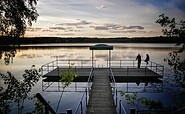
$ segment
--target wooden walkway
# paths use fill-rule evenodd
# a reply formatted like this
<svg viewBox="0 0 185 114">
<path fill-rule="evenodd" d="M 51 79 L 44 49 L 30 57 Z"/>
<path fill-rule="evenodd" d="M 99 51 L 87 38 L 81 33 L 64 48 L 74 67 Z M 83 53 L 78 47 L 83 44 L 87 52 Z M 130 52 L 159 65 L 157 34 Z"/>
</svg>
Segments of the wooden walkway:
<svg viewBox="0 0 185 114">
<path fill-rule="evenodd" d="M 105 68 L 95 68 L 94 71 L 94 75 L 93 84 L 90 92 L 90 96 L 87 108 L 87 114 L 116 114 L 116 109 L 112 93 L 112 91 L 109 78 L 109 69 Z"/>
</svg>

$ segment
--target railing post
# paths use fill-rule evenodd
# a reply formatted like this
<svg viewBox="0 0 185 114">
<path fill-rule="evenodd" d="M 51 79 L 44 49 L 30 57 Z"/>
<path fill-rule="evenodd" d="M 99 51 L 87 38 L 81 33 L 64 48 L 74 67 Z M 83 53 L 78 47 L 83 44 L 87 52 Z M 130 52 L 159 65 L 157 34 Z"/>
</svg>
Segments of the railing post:
<svg viewBox="0 0 185 114">
<path fill-rule="evenodd" d="M 136 110 L 135 108 L 131 108 L 130 110 L 130 114 L 135 114 Z"/>
<path fill-rule="evenodd" d="M 57 66 L 58 68 L 58 56 L 56 56 L 56 60 Z"/>
<path fill-rule="evenodd" d="M 128 65 L 126 71 L 127 69 L 127 77 L 128 75 L 129 70 L 128 72 L 129 68 Z"/>
<path fill-rule="evenodd" d="M 48 72 L 47 73 L 49 72 L 49 65 L 47 63 L 47 68 Z"/>
<path fill-rule="evenodd" d="M 156 74 L 157 72 L 157 63 L 156 65 Z"/>
<path fill-rule="evenodd" d="M 53 69 L 51 70 L 54 70 L 54 62 L 52 62 L 52 65 Z"/>
<path fill-rule="evenodd" d="M 87 88 L 85 89 L 86 95 L 86 108 L 87 106 Z"/>
</svg>

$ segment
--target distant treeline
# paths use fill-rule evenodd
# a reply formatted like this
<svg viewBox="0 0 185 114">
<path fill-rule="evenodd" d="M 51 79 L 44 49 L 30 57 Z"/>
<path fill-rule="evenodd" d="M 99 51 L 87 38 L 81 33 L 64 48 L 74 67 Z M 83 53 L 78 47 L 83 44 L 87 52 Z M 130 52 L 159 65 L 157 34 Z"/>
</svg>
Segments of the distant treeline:
<svg viewBox="0 0 185 114">
<path fill-rule="evenodd" d="M 0 36 L 0 45 L 18 44 L 34 44 L 51 43 L 185 43 L 185 38 L 171 37 L 161 37 L 163 36 L 157 37 L 142 37 L 128 38 L 124 37 L 114 38 L 89 38 L 85 37 L 69 38 L 51 37 L 43 37 L 25 38 L 20 38 L 10 37 Z"/>
</svg>

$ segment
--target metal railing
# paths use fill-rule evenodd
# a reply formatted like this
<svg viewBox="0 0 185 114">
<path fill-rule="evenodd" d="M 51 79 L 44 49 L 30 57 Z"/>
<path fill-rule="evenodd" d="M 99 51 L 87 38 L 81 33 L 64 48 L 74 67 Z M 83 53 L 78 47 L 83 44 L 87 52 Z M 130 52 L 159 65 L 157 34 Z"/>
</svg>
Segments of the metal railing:
<svg viewBox="0 0 185 114">
<path fill-rule="evenodd" d="M 42 74 L 43 75 L 44 75 L 53 70 L 57 68 L 64 67 L 62 68 L 67 68 L 71 65 L 73 64 L 73 67 L 78 68 L 92 68 L 92 66 L 96 67 L 96 60 L 93 61 L 93 64 L 91 60 L 86 60 L 70 59 L 66 60 L 62 59 L 58 59 L 58 57 L 56 57 L 56 60 L 52 61 L 41 66 Z"/>
<path fill-rule="evenodd" d="M 65 68 L 70 66 L 68 65 L 74 64 L 74 67 L 77 68 L 84 68 L 101 67 L 110 68 L 108 67 L 117 68 L 137 68 L 137 61 L 135 60 L 120 60 L 108 61 L 107 59 L 106 65 L 102 65 L 102 66 L 98 64 L 97 65 L 97 60 L 91 61 L 93 60 L 81 60 L 75 59 L 67 60 L 59 59 L 59 57 L 56 57 L 56 60 L 52 61 L 41 66 L 42 71 L 42 75 L 46 74 L 51 71 L 55 69 L 60 67 L 64 67 Z M 141 68 L 149 69 L 158 74 L 162 76 L 164 76 L 164 66 L 161 65 L 157 63 L 150 61 L 149 60 L 147 65 L 143 59 L 141 62 Z M 108 63 L 111 62 L 110 64 Z"/>
<path fill-rule="evenodd" d="M 109 73 L 111 81 L 112 88 L 113 90 L 112 91 L 115 98 L 114 97 L 115 103 L 115 105 L 117 109 L 117 113 L 120 114 L 126 114 L 126 111 L 122 103 L 122 101 L 120 97 L 118 95 L 118 91 L 117 86 L 114 75 L 112 71 L 111 67 L 109 68 L 110 74 Z M 119 103 L 119 107 L 118 105 Z"/>
<path fill-rule="evenodd" d="M 119 60 L 117 61 L 111 61 L 111 65 L 110 63 L 111 66 L 108 66 L 109 65 L 109 61 L 107 61 L 107 66 L 107 67 L 118 68 L 126 68 L 127 74 L 130 67 L 131 68 L 135 68 L 139 67 L 137 65 L 137 61 L 135 60 Z M 146 62 L 145 63 L 143 59 L 141 62 L 141 67 L 139 68 L 145 68 L 145 72 L 146 74 L 146 69 L 149 69 L 154 72 L 162 76 L 164 76 L 164 66 L 161 65 L 157 63 L 150 61 L 149 60 L 147 65 Z"/>
<path fill-rule="evenodd" d="M 88 94 L 89 90 L 90 91 L 92 84 L 92 80 L 94 73 L 94 68 L 92 68 L 90 73 L 89 76 L 86 87 L 84 91 L 81 99 L 80 102 L 77 107 L 74 113 L 75 114 L 85 114 L 85 113 L 87 106 L 89 97 Z M 85 102 L 85 103 L 82 102 L 86 101 Z M 85 106 L 85 110 L 84 108 Z"/>
</svg>

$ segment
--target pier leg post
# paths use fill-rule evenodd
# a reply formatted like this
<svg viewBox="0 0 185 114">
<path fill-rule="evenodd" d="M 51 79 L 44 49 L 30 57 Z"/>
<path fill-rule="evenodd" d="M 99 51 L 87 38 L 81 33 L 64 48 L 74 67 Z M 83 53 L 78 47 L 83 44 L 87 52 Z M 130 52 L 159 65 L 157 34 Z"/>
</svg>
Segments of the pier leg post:
<svg viewBox="0 0 185 114">
<path fill-rule="evenodd" d="M 86 95 L 86 108 L 87 106 L 87 88 L 85 89 Z"/>
<path fill-rule="evenodd" d="M 116 89 L 116 108 L 117 106 L 117 87 Z"/>
<path fill-rule="evenodd" d="M 67 109 L 67 114 L 72 114 L 72 109 Z"/>
<path fill-rule="evenodd" d="M 80 102 L 81 106 L 81 114 L 83 114 L 83 110 L 82 101 Z"/>
<path fill-rule="evenodd" d="M 119 114 L 121 114 L 121 100 L 119 100 Z"/>
</svg>

